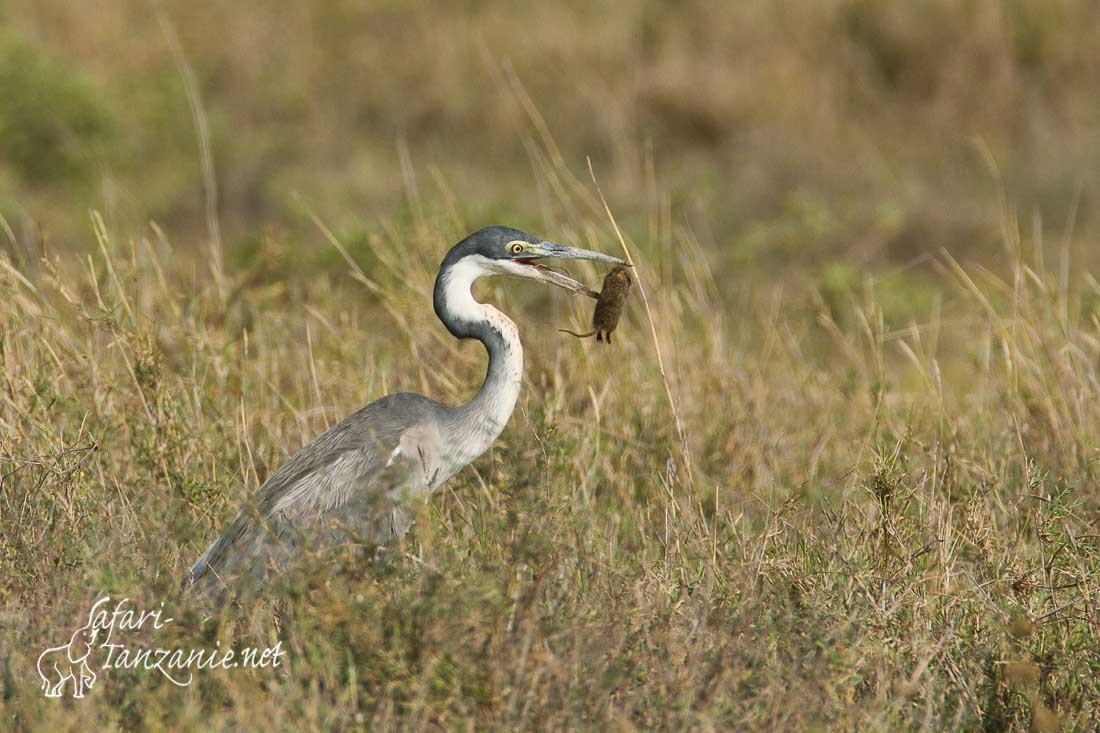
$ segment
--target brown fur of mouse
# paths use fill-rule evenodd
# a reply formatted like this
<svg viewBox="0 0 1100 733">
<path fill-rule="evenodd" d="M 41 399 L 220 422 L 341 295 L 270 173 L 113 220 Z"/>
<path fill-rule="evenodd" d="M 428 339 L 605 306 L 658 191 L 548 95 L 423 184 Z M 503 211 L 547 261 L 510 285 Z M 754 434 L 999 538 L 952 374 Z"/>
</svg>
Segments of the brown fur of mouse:
<svg viewBox="0 0 1100 733">
<path fill-rule="evenodd" d="M 611 336 L 617 326 L 622 314 L 627 297 L 633 284 L 632 279 L 624 267 L 619 266 L 611 270 L 605 277 L 594 311 L 592 322 L 593 330 L 582 334 L 564 328 L 559 330 L 579 338 L 586 338 L 595 335 L 597 341 L 611 343 Z"/>
</svg>

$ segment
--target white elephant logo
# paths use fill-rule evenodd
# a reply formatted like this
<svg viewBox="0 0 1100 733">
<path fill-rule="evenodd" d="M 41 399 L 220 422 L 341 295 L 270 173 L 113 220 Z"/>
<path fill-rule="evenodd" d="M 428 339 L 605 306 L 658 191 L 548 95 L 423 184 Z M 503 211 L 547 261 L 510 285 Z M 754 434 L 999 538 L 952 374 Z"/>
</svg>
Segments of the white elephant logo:
<svg viewBox="0 0 1100 733">
<path fill-rule="evenodd" d="M 42 681 L 42 688 L 46 697 L 62 697 L 66 683 L 72 680 L 73 698 L 83 698 L 85 690 L 91 688 L 97 679 L 88 662 L 98 630 L 94 627 L 90 617 L 87 624 L 76 631 L 67 644 L 46 649 L 38 658 L 37 669 Z"/>
</svg>

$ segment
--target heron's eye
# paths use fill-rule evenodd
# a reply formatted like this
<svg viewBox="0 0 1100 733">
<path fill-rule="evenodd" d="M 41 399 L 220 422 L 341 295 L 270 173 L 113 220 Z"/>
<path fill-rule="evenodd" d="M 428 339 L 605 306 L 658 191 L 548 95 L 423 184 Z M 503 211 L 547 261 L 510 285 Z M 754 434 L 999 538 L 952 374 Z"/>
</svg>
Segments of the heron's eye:
<svg viewBox="0 0 1100 733">
<path fill-rule="evenodd" d="M 514 242 L 510 244 L 509 248 L 510 254 L 517 255 L 523 252 L 525 248 L 525 245 L 519 242 Z"/>
</svg>

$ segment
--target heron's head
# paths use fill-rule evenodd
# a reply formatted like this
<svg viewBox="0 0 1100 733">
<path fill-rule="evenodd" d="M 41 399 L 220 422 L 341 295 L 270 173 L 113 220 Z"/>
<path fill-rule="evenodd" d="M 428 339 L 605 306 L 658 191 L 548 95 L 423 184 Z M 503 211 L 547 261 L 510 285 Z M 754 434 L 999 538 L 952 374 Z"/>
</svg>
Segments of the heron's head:
<svg viewBox="0 0 1100 733">
<path fill-rule="evenodd" d="M 618 258 L 596 252 L 542 240 L 517 229 L 500 226 L 490 226 L 475 232 L 457 244 L 448 252 L 441 266 L 441 273 L 461 269 L 471 274 L 473 278 L 488 275 L 508 275 L 527 278 L 558 286 L 575 292 L 590 293 L 589 289 L 581 283 L 568 276 L 545 267 L 540 261 L 546 259 L 594 260 L 621 265 L 628 265 Z"/>
</svg>

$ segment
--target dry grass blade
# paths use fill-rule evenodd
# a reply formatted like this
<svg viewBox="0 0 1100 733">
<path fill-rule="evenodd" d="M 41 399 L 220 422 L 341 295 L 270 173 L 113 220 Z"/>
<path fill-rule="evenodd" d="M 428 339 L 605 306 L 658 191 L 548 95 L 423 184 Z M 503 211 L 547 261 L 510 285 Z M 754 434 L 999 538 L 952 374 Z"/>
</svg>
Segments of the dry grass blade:
<svg viewBox="0 0 1100 733">
<path fill-rule="evenodd" d="M 643 280 L 638 271 L 624 237 L 598 183 L 590 158 L 587 161 L 589 173 L 605 212 L 613 228 L 628 263 L 635 267 L 637 284 L 646 313 L 660 373 L 681 446 L 681 458 L 690 488 L 694 486 L 692 462 L 685 426 L 675 400 L 667 374 L 659 338 Z"/>
</svg>

